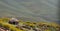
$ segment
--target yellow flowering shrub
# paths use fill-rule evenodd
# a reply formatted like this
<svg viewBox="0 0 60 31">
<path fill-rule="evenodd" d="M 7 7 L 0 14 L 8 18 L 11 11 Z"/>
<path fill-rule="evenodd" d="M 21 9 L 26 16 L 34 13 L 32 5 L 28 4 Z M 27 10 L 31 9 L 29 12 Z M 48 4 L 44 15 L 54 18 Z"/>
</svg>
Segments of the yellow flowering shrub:
<svg viewBox="0 0 60 31">
<path fill-rule="evenodd" d="M 0 21 L 7 22 L 8 22 L 10 18 L 0 18 Z"/>
<path fill-rule="evenodd" d="M 13 26 L 13 25 L 1 22 L 0 23 L 2 26 L 3 27 L 7 28 L 13 31 L 24 31 L 19 29 L 18 29 Z"/>
<path fill-rule="evenodd" d="M 48 29 L 46 30 L 43 31 L 52 31 Z"/>
</svg>

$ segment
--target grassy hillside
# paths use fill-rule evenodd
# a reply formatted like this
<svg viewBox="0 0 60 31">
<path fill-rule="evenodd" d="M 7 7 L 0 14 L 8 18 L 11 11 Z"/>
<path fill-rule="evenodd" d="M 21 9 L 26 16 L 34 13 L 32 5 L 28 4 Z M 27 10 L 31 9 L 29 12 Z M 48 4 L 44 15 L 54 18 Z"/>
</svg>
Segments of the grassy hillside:
<svg viewBox="0 0 60 31">
<path fill-rule="evenodd" d="M 0 13 L 1 15 L 0 16 L 16 16 L 27 17 L 36 19 L 36 21 L 39 20 L 45 21 L 43 20 L 50 21 L 58 21 L 57 16 L 58 18 L 57 13 L 57 6 L 58 0 L 0 0 Z M 41 19 L 40 20 L 40 18 L 41 18 Z M 48 19 L 47 20 L 47 18 L 48 18 Z"/>
<path fill-rule="evenodd" d="M 19 24 L 18 25 L 10 24 L 8 23 L 11 18 L 0 18 L 0 27 L 3 27 L 9 29 L 11 31 L 33 31 L 38 30 L 43 31 L 59 31 L 60 27 L 60 25 L 56 23 L 52 22 L 51 23 L 47 22 L 35 22 L 27 21 L 23 22 L 23 20 L 19 20 Z M 26 27 L 26 25 L 27 25 L 27 26 Z M 29 27 L 30 27 L 30 28 L 29 29 Z M 43 29 L 43 27 L 44 27 L 44 28 Z M 36 29 L 37 28 L 39 29 Z M 34 30 L 34 29 L 35 29 L 36 30 Z"/>
</svg>

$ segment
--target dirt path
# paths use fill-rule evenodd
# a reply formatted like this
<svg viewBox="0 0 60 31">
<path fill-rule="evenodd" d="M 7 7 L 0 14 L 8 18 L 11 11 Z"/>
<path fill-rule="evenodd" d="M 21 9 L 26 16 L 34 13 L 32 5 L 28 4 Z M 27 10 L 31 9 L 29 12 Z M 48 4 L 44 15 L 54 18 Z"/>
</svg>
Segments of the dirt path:
<svg viewBox="0 0 60 31">
<path fill-rule="evenodd" d="M 0 28 L 0 31 L 8 31 L 10 30 L 5 30 L 2 28 Z"/>
</svg>

